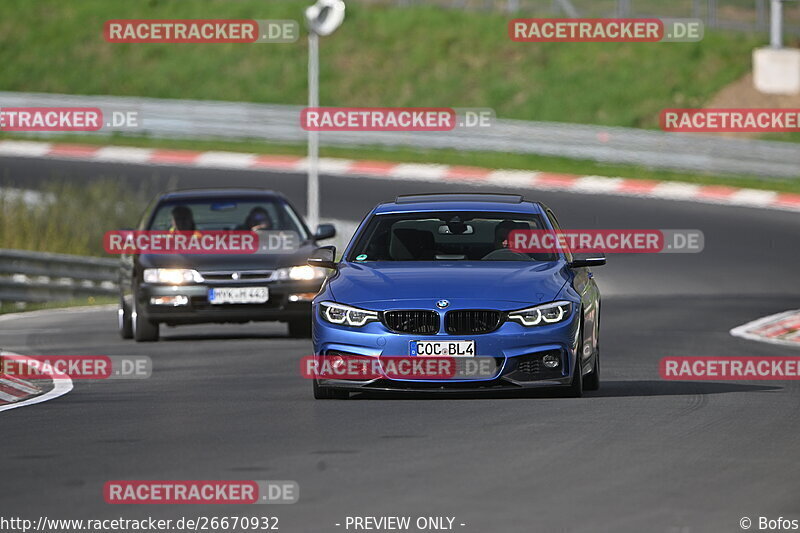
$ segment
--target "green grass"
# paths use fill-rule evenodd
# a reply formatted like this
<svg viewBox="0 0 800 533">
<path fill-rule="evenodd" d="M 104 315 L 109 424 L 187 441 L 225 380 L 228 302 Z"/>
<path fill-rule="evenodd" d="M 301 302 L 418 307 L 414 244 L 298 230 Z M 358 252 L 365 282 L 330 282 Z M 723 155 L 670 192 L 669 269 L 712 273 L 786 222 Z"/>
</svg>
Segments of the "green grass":
<svg viewBox="0 0 800 533">
<path fill-rule="evenodd" d="M 666 107 L 701 107 L 711 96 L 750 70 L 750 50 L 764 43 L 765 37 L 733 32 L 708 32 L 703 43 L 514 43 L 507 36 L 508 16 L 498 12 L 464 11 L 421 6 L 398 9 L 348 2 L 346 23 L 333 35 L 322 39 L 321 105 L 492 107 L 499 117 L 651 128 L 657 127 L 659 111 Z M 306 103 L 306 36 L 291 44 L 107 44 L 102 37 L 103 22 L 108 19 L 211 18 L 299 19 L 308 0 L 129 0 L 125 2 L 42 0 L 4 0 L 0 5 L 0 90 L 122 95 L 299 104 Z"/>
<path fill-rule="evenodd" d="M 84 255 L 106 256 L 102 243 L 106 231 L 132 226 L 138 219 L 152 191 L 146 184 L 141 184 L 138 190 L 131 191 L 113 177 L 90 182 L 87 186 L 53 179 L 41 188 L 44 200 L 38 203 L 29 203 L 6 188 L 0 188 L 0 247 L 4 248 Z"/>
<path fill-rule="evenodd" d="M 685 182 L 701 184 L 724 185 L 796 193 L 800 193 L 800 168 L 796 178 L 784 179 L 742 175 L 721 176 L 712 174 L 679 172 L 655 169 L 633 165 L 607 164 L 591 161 L 525 154 L 447 150 L 425 150 L 404 148 L 390 149 L 383 147 L 364 147 L 346 148 L 323 146 L 319 149 L 322 157 L 417 163 L 433 163 L 494 168 L 531 170 L 557 173 Z M 263 154 L 306 156 L 306 145 L 265 143 L 260 141 L 233 142 L 210 140 L 199 141 L 151 139 L 122 136 L 107 137 L 70 135 L 47 138 L 52 141 L 105 145 L 111 145 L 196 150 L 216 150 Z M 0 135 L 0 138 L 31 138 L 18 136 Z"/>
</svg>

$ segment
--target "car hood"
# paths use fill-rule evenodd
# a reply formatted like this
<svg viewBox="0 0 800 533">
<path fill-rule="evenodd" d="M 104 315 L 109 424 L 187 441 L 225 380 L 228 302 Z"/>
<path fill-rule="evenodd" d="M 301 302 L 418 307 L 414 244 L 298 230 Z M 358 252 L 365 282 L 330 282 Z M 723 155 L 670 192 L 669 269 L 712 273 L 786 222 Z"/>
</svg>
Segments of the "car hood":
<svg viewBox="0 0 800 533">
<path fill-rule="evenodd" d="M 300 247 L 291 253 L 268 253 L 211 255 L 211 254 L 142 254 L 137 258 L 143 268 L 188 268 L 205 271 L 222 270 L 271 270 L 277 268 L 305 265 L 308 258 L 316 247 L 312 243 Z"/>
<path fill-rule="evenodd" d="M 450 302 L 450 308 L 468 308 L 478 304 L 504 310 L 516 309 L 522 304 L 535 304 L 554 300 L 569 278 L 565 261 L 535 263 L 509 262 L 476 263 L 380 262 L 366 264 L 342 263 L 337 275 L 330 280 L 329 288 L 334 298 L 339 302 L 377 309 L 391 309 L 411 306 L 429 308 L 443 298 Z"/>
</svg>

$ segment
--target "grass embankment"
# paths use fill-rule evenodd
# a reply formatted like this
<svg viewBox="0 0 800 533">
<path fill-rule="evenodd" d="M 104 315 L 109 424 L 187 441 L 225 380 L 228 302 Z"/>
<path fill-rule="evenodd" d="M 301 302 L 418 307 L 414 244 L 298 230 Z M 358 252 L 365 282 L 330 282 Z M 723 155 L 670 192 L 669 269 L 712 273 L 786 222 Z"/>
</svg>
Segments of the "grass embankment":
<svg viewBox="0 0 800 533">
<path fill-rule="evenodd" d="M 507 37 L 507 14 L 453 10 L 424 6 L 393 8 L 348 2 L 346 22 L 334 35 L 324 38 L 321 53 L 321 105 L 492 107 L 499 117 L 647 128 L 657 128 L 659 111 L 668 107 L 701 107 L 720 90 L 750 70 L 750 50 L 764 43 L 765 35 L 708 31 L 702 43 L 514 43 Z M 306 36 L 291 44 L 110 44 L 102 39 L 102 25 L 108 19 L 240 18 L 300 20 L 307 0 L 159 0 L 120 2 L 85 0 L 78 2 L 7 0 L 0 4 L 0 83 L 0 90 L 185 98 L 299 104 L 306 103 Z M 322 155 L 413 162 L 431 162 L 682 181 L 798 191 L 798 180 L 766 182 L 747 176 L 728 178 L 530 155 L 432 150 L 322 147 Z M 106 138 L 88 142 L 275 153 L 302 154 L 305 148 L 252 141 L 238 143 Z M 779 135 L 783 140 L 800 140 L 800 135 Z"/>
<path fill-rule="evenodd" d="M 144 186 L 138 191 L 131 191 L 118 181 L 107 179 L 81 185 L 55 180 L 48 183 L 38 191 L 37 197 L 25 196 L 10 188 L 0 188 L 0 248 L 16 249 L 93 256 L 108 256 L 103 249 L 103 234 L 109 229 L 129 227 L 137 221 L 148 199 L 149 191 Z"/>
<path fill-rule="evenodd" d="M 348 2 L 346 22 L 336 33 L 323 39 L 321 50 L 321 105 L 356 106 L 437 106 L 494 108 L 498 117 L 650 128 L 657 128 L 659 111 L 669 107 L 702 107 L 715 93 L 750 70 L 750 50 L 764 43 L 766 35 L 708 31 L 702 43 L 514 43 L 507 37 L 508 14 L 421 7 L 391 8 Z M 298 104 L 306 103 L 306 34 L 293 44 L 110 44 L 102 39 L 103 22 L 111 19 L 236 18 L 300 20 L 308 0 L 160 0 L 117 2 L 86 0 L 80 2 L 7 0 L 0 3 L 0 90 L 120 95 Z"/>
<path fill-rule="evenodd" d="M 143 185 L 139 191 L 131 191 L 116 180 L 99 180 L 83 186 L 55 180 L 48 183 L 33 195 L 24 195 L 13 189 L 0 187 L 0 248 L 18 249 L 83 255 L 109 257 L 102 248 L 103 236 L 108 229 L 130 226 L 138 219 L 152 191 Z M 115 299 L 111 297 L 88 297 L 83 299 L 35 304 L 18 304 L 0 301 L 0 314 L 12 312 L 65 307 L 113 303 Z"/>
</svg>

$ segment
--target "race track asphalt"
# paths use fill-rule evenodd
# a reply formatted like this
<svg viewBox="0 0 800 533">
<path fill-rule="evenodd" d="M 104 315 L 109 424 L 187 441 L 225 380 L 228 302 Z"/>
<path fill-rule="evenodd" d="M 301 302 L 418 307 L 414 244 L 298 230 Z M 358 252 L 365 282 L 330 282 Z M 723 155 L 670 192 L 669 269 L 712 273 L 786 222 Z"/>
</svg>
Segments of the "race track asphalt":
<svg viewBox="0 0 800 533">
<path fill-rule="evenodd" d="M 663 356 L 797 356 L 797 350 L 730 337 L 729 329 L 762 316 L 799 307 L 800 289 L 796 274 L 800 257 L 800 216 L 795 213 L 660 200 L 530 190 L 522 192 L 551 206 L 566 228 L 702 229 L 706 235 L 703 253 L 610 256 L 608 265 L 594 271 L 603 295 L 601 389 L 578 399 L 548 397 L 520 398 L 353 397 L 350 402 L 313 400 L 310 383 L 299 375 L 299 358 L 310 353 L 309 341 L 289 339 L 281 324 L 219 325 L 164 328 L 161 343 L 137 344 L 118 337 L 114 308 L 49 313 L 0 321 L 0 348 L 24 354 L 149 355 L 154 362 L 153 376 L 148 380 L 76 381 L 74 391 L 53 401 L 0 413 L 0 516 L 79 518 L 278 515 L 282 532 L 341 531 L 346 516 L 454 516 L 457 531 L 713 532 L 740 531 L 740 517 L 800 517 L 800 392 L 797 381 L 671 382 L 659 378 L 658 363 Z M 133 185 L 144 180 L 162 186 L 264 186 L 283 191 L 298 208 L 304 208 L 305 179 L 302 175 L 4 158 L 0 166 L 6 184 L 30 189 L 53 175 L 81 181 L 113 176 Z M 300 502 L 289 506 L 111 506 L 102 500 L 104 482 L 128 479 L 253 479 L 296 480 L 300 486 Z M 490 189 L 455 183 L 448 187 L 416 181 L 323 176 L 323 217 L 357 221 L 376 203 L 402 193 Z"/>
</svg>

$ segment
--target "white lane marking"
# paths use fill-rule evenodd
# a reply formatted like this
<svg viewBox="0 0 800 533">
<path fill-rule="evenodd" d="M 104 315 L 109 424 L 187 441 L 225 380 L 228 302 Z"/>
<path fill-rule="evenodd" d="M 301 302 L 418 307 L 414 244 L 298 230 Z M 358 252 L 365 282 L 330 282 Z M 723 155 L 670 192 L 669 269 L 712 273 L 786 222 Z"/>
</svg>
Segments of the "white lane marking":
<svg viewBox="0 0 800 533">
<path fill-rule="evenodd" d="M 765 206 L 769 206 L 776 198 L 778 193 L 770 191 L 751 189 L 741 189 L 728 197 L 727 202 L 739 205 L 752 206 L 756 206 L 760 207 Z"/>
<path fill-rule="evenodd" d="M 99 161 L 108 162 L 133 163 L 146 163 L 154 151 L 150 149 L 131 147 L 126 147 L 108 146 L 100 149 L 94 154 L 94 158 Z"/>
<path fill-rule="evenodd" d="M 324 158 L 320 158 L 318 164 L 318 170 L 320 174 L 343 175 L 348 174 L 354 162 L 351 160 L 346 159 Z M 303 159 L 301 165 L 302 169 L 307 171 L 308 165 L 307 159 Z"/>
<path fill-rule="evenodd" d="M 701 187 L 699 185 L 677 182 L 662 182 L 652 189 L 649 194 L 651 197 L 671 199 L 685 199 L 690 200 L 698 197 L 698 193 Z"/>
<path fill-rule="evenodd" d="M 234 168 L 245 169 L 250 167 L 254 162 L 257 157 L 253 154 L 215 151 L 203 152 L 196 160 L 194 164 L 196 166 L 210 168 Z"/>
<path fill-rule="evenodd" d="M 792 346 L 796 348 L 800 348 L 800 343 L 786 340 L 766 337 L 749 332 L 750 330 L 778 320 L 792 316 L 796 316 L 800 315 L 800 309 L 797 309 L 771 315 L 755 320 L 734 328 L 730 330 L 730 334 L 734 336 L 750 340 L 786 346 Z"/>
<path fill-rule="evenodd" d="M 585 192 L 612 192 L 617 190 L 618 188 L 625 180 L 621 178 L 612 178 L 597 176 L 585 176 L 577 180 L 573 186 L 573 190 Z"/>
<path fill-rule="evenodd" d="M 485 179 L 485 183 L 497 186 L 518 187 L 529 187 L 540 173 L 532 171 L 514 170 L 501 169 L 490 172 Z"/>
<path fill-rule="evenodd" d="M 27 400 L 20 401 L 6 405 L 0 407 L 0 412 L 22 407 L 36 404 L 51 400 L 64 395 L 73 389 L 73 381 L 66 375 L 63 374 L 58 377 L 53 376 L 53 388 L 49 391 L 39 396 L 34 397 Z M 18 358 L 31 359 L 21 355 L 9 352 L 0 352 L 0 355 L 4 354 L 12 355 Z"/>
<path fill-rule="evenodd" d="M 428 164 L 414 164 L 402 163 L 395 166 L 389 173 L 393 177 L 403 179 L 427 181 L 432 180 L 437 181 L 443 179 L 447 171 L 450 167 L 448 165 Z"/>
<path fill-rule="evenodd" d="M 5 141 L 0 141 L 0 155 L 31 157 L 45 157 L 51 150 L 51 144 L 31 141 L 15 141 L 7 140 Z"/>
</svg>

